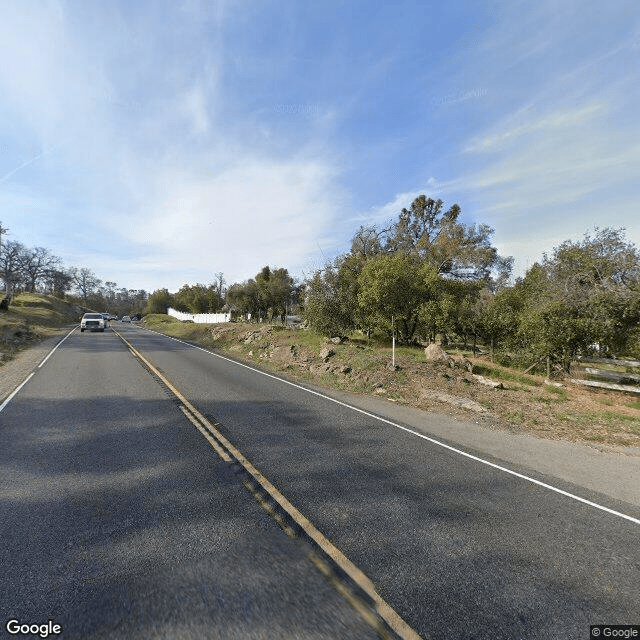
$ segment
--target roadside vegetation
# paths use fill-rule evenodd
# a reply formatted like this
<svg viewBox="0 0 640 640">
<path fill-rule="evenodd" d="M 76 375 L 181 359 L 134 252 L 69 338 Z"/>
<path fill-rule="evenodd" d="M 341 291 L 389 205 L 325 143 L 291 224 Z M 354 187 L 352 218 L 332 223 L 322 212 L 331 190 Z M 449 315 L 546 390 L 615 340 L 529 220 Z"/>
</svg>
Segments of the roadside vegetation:
<svg viewBox="0 0 640 640">
<path fill-rule="evenodd" d="M 638 386 L 640 351 L 640 251 L 626 239 L 624 229 L 596 228 L 578 241 L 568 240 L 551 249 L 520 278 L 512 279 L 513 257 L 501 256 L 493 243 L 494 230 L 486 224 L 465 222 L 460 206 L 421 195 L 384 225 L 363 225 L 354 233 L 348 250 L 299 282 L 284 267 L 265 266 L 247 281 L 228 284 L 222 273 L 215 273 L 210 284 L 186 284 L 173 293 L 163 288 L 150 293 L 100 281 L 89 268 L 64 267 L 48 250 L 2 239 L 0 250 L 0 277 L 9 293 L 47 293 L 85 310 L 144 316 L 147 326 L 301 378 L 363 393 L 375 393 L 395 401 L 441 410 L 476 412 L 478 420 L 489 419 L 543 435 L 618 444 L 637 444 L 640 400 L 630 393 L 578 388 L 568 381 L 578 378 L 593 384 Z M 21 296 L 14 295 L 0 321 L 5 354 L 44 331 L 49 322 L 32 307 L 32 319 L 21 316 Z M 166 315 L 169 307 L 192 314 L 226 312 L 239 321 L 223 327 L 181 323 Z M 424 347 L 439 344 L 446 353 L 442 361 L 425 362 Z M 304 330 L 290 330 L 282 324 L 289 315 L 304 320 Z M 397 371 L 389 369 L 391 340 L 396 344 Z M 588 364 L 590 358 L 598 362 L 598 371 Z M 623 372 L 618 359 L 628 361 Z M 488 386 L 476 376 L 488 378 Z M 320 356 L 328 347 L 333 353 Z"/>
<path fill-rule="evenodd" d="M 72 324 L 79 321 L 82 311 L 79 306 L 48 295 L 33 293 L 22 293 L 14 296 L 12 303 L 6 311 L 0 311 L 0 364 L 12 359 L 18 351 L 58 332 L 61 327 Z"/>
<path fill-rule="evenodd" d="M 595 445 L 640 446 L 640 403 L 627 393 L 546 384 L 544 375 L 528 375 L 492 362 L 488 353 L 472 355 L 468 350 L 447 347 L 447 361 L 427 361 L 424 349 L 417 345 L 398 347 L 395 354 L 396 370 L 391 367 L 392 352 L 389 343 L 372 339 L 357 331 L 346 337 L 330 339 L 310 327 L 300 328 L 285 327 L 280 324 L 237 322 L 213 325 L 182 322 L 163 314 L 149 314 L 142 320 L 145 327 L 204 347 L 312 386 L 316 385 L 385 398 L 389 401 L 450 415 L 462 420 L 547 438 L 586 442 Z M 478 382 L 477 375 L 502 383 L 498 389 Z"/>
</svg>

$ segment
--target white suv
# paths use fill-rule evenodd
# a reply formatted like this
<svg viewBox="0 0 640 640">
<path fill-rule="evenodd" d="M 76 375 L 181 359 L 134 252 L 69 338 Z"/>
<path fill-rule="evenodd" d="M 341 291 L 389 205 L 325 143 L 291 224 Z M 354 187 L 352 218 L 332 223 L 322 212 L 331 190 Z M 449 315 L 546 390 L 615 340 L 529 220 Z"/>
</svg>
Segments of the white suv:
<svg viewBox="0 0 640 640">
<path fill-rule="evenodd" d="M 106 322 L 102 314 L 98 313 L 85 313 L 81 320 L 80 327 L 80 331 L 83 332 L 86 330 L 104 332 L 106 324 Z"/>
</svg>

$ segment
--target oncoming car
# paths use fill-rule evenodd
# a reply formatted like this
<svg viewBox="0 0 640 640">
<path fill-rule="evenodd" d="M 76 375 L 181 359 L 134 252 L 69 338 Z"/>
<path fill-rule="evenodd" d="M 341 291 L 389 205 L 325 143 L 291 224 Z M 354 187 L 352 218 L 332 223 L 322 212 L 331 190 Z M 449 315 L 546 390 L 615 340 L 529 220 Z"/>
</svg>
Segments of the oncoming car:
<svg viewBox="0 0 640 640">
<path fill-rule="evenodd" d="M 81 320 L 80 327 L 80 331 L 83 332 L 86 330 L 104 332 L 105 328 L 107 324 L 102 314 L 98 313 L 85 313 Z"/>
<path fill-rule="evenodd" d="M 130 323 L 132 322 L 131 318 L 127 315 L 126 315 L 122 317 L 121 322 L 126 323 Z"/>
</svg>

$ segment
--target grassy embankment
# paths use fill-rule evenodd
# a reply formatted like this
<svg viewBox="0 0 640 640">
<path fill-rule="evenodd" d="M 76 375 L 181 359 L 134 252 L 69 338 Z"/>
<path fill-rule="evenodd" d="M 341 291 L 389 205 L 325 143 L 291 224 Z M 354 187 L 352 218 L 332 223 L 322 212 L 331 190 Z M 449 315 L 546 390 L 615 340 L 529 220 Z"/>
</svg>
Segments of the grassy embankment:
<svg viewBox="0 0 640 640">
<path fill-rule="evenodd" d="M 43 339 L 59 332 L 60 328 L 79 321 L 82 312 L 78 306 L 53 297 L 40 294 L 22 293 L 14 296 L 8 311 L 0 311 L 0 363 L 8 361 L 19 351 Z"/>
<path fill-rule="evenodd" d="M 422 348 L 400 347 L 396 349 L 396 362 L 401 368 L 396 371 L 390 370 L 391 350 L 389 346 L 370 342 L 357 334 L 344 344 L 327 343 L 324 337 L 311 330 L 293 329 L 275 325 L 235 323 L 212 325 L 184 323 L 165 315 L 151 315 L 144 318 L 144 325 L 151 329 L 197 344 L 296 379 L 353 392 L 378 395 L 393 401 L 473 420 L 488 418 L 495 424 L 545 437 L 609 444 L 640 446 L 640 402 L 628 394 L 568 386 L 558 387 L 546 384 L 543 377 L 530 375 L 494 364 L 483 358 L 471 358 L 471 351 L 448 350 L 452 358 L 468 358 L 474 365 L 472 374 L 461 367 L 449 367 L 445 364 L 427 363 Z M 467 398 L 487 409 L 484 415 L 456 405 L 456 398 Z M 503 389 L 494 389 L 478 384 L 473 372 L 503 383 Z M 330 348 L 334 353 L 327 358 L 319 358 L 323 348 Z"/>
</svg>

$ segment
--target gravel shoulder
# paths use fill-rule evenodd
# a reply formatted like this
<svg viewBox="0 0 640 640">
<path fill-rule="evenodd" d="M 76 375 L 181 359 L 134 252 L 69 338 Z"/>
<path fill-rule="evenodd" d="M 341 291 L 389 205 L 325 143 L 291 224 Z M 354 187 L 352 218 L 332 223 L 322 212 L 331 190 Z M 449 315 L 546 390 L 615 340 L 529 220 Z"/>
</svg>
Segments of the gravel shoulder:
<svg viewBox="0 0 640 640">
<path fill-rule="evenodd" d="M 0 404 L 17 388 L 66 334 L 73 328 L 70 326 L 55 331 L 52 335 L 18 352 L 12 359 L 5 362 L 0 367 Z"/>
</svg>

